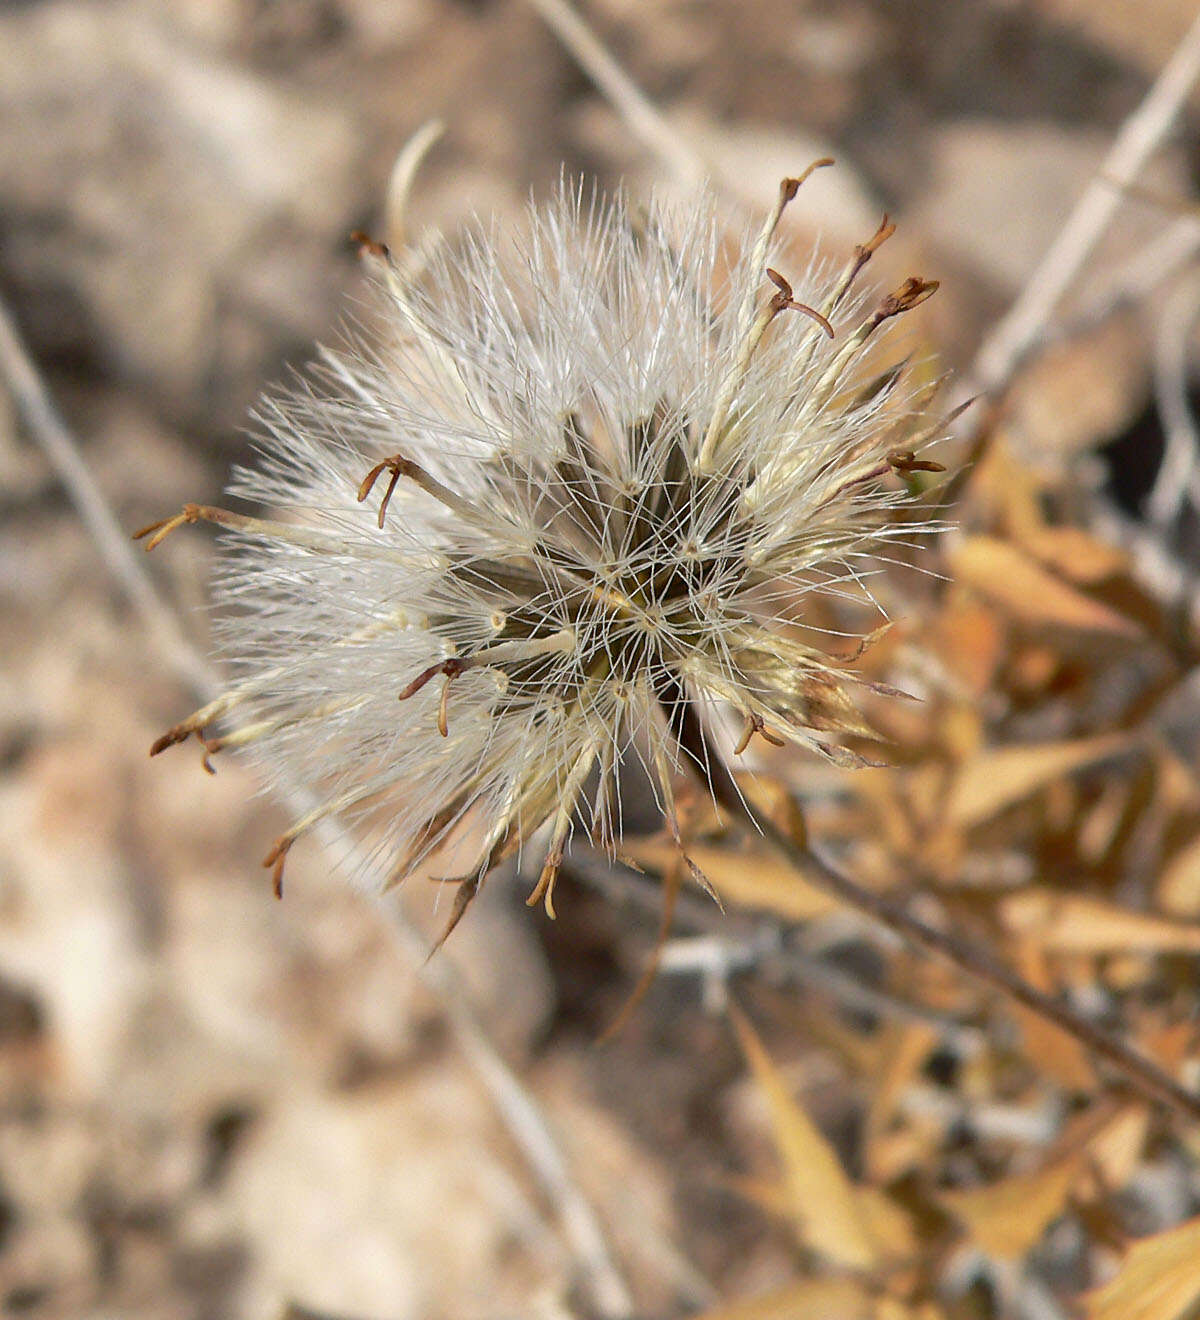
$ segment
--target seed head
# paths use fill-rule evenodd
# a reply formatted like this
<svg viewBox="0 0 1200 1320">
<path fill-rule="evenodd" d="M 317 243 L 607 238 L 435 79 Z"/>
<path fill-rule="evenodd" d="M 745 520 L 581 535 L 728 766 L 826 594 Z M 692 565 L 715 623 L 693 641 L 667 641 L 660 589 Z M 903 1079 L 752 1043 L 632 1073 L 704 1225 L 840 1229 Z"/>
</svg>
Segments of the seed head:
<svg viewBox="0 0 1200 1320">
<path fill-rule="evenodd" d="M 890 512 L 907 494 L 902 475 L 939 466 L 915 456 L 936 429 L 923 418 L 929 395 L 901 363 L 879 368 L 881 330 L 935 289 L 918 278 L 874 299 L 855 289 L 857 275 L 892 228 L 886 221 L 839 273 L 814 264 L 789 280 L 773 237 L 781 213 L 801 180 L 786 179 L 764 228 L 731 240 L 709 197 L 679 215 L 664 204 L 590 200 L 564 187 L 509 250 L 481 226 L 435 248 L 415 270 L 376 245 L 363 246 L 380 267 L 381 328 L 346 351 L 323 353 L 313 384 L 262 404 L 261 462 L 237 473 L 230 494 L 279 512 L 272 520 L 196 505 L 147 530 L 152 546 L 182 522 L 214 521 L 229 530 L 220 580 L 221 638 L 238 677 L 226 694 L 164 735 L 153 752 L 197 734 L 209 754 L 228 745 L 252 745 L 281 779 L 309 786 L 321 803 L 278 840 L 267 859 L 279 883 L 290 844 L 323 816 L 337 815 L 363 829 L 398 880 L 433 856 L 458 856 L 459 914 L 488 870 L 546 825 L 547 859 L 533 897 L 552 911 L 553 884 L 573 822 L 604 845 L 619 837 L 621 768 L 640 760 L 676 837 L 674 780 L 683 759 L 669 720 L 671 702 L 695 701 L 715 725 L 735 716 L 728 754 L 741 757 L 755 738 L 800 745 L 847 765 L 862 761 L 838 739 L 868 733 L 851 694 L 864 681 L 801 634 L 807 600 L 856 588 L 869 557 L 898 527 Z"/>
</svg>

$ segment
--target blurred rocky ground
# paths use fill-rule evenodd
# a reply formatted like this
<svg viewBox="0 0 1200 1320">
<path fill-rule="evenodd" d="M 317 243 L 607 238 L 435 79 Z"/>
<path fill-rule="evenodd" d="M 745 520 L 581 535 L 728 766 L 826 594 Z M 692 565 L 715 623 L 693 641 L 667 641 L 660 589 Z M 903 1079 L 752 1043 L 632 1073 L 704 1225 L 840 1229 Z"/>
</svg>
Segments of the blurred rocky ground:
<svg viewBox="0 0 1200 1320">
<path fill-rule="evenodd" d="M 375 908 L 299 848 L 280 905 L 257 863 L 283 819 L 235 760 L 209 779 L 187 751 L 149 763 L 148 744 L 191 706 L 129 613 L 49 468 L 0 397 L 0 1312 L 33 1319 L 210 1320 L 322 1313 L 365 1320 L 555 1316 L 573 1304 L 571 1265 L 543 1198 Z M 394 154 L 419 123 L 438 115 L 448 126 L 413 195 L 416 225 L 450 225 L 471 210 L 511 217 L 567 170 L 649 186 L 657 171 L 529 7 L 512 0 L 29 0 L 0 8 L 0 286 L 122 524 L 131 530 L 192 499 L 213 499 L 248 448 L 246 418 L 260 389 L 308 360 L 313 342 L 332 337 L 361 285 L 349 231 L 374 228 Z M 916 266 L 944 282 L 922 331 L 950 366 L 962 366 L 1030 270 L 1195 9 L 1184 0 L 1101 0 L 595 0 L 586 10 L 638 81 L 705 152 L 767 200 L 781 175 L 830 150 L 840 161 L 798 206 L 797 242 L 855 243 L 887 208 L 901 224 L 886 270 Z M 790 1278 L 792 1246 L 729 1187 L 734 1170 L 763 1163 L 765 1140 L 733 1035 L 686 978 L 662 979 L 615 1043 L 594 1043 L 632 984 L 653 936 L 653 919 L 613 908 L 584 888 L 563 894 L 557 930 L 525 911 L 517 884 L 496 884 L 448 948 L 495 1038 L 540 1100 L 602 1216 L 646 1316 L 677 1316 Z M 1114 322 L 1056 370 L 1018 416 L 1029 445 L 1071 464 L 1122 432 L 1147 406 L 1147 328 L 1135 316 Z M 202 648 L 209 540 L 179 535 L 151 567 Z M 833 1131 L 852 1122 L 820 1041 L 810 1041 L 794 1076 Z M 1195 137 L 1184 134 L 1158 159 L 1147 184 L 1181 198 L 1195 185 Z M 1164 224 L 1148 203 L 1127 209 L 1110 249 L 1127 253 Z M 433 893 L 413 892 L 413 910 L 434 929 Z"/>
</svg>

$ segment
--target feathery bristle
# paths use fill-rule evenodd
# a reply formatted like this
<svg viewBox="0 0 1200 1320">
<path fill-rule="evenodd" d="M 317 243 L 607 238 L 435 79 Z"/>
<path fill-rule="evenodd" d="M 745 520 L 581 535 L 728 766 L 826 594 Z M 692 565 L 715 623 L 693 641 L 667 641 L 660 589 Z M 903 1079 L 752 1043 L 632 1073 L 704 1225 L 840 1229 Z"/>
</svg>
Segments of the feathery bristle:
<svg viewBox="0 0 1200 1320">
<path fill-rule="evenodd" d="M 550 206 L 532 212 L 525 240 L 506 254 L 481 226 L 435 250 L 414 283 L 384 262 L 379 331 L 370 343 L 324 355 L 312 387 L 262 404 L 262 462 L 239 472 L 231 493 L 279 511 L 270 522 L 198 506 L 149 530 L 156 542 L 183 521 L 218 521 L 234 543 L 221 572 L 223 646 L 242 677 L 219 712 L 237 707 L 266 766 L 310 787 L 323 803 L 277 842 L 268 859 L 278 878 L 291 841 L 325 814 L 361 824 L 398 879 L 456 840 L 467 902 L 485 871 L 549 824 L 549 857 L 536 894 L 551 903 L 557 867 L 574 822 L 611 846 L 618 775 L 631 754 L 642 759 L 670 822 L 680 757 L 659 697 L 680 690 L 734 715 L 730 755 L 742 755 L 756 738 L 800 744 L 848 765 L 861 759 L 838 739 L 866 733 L 846 666 L 796 637 L 805 599 L 856 583 L 860 564 L 893 529 L 889 513 L 906 495 L 901 475 L 937 466 L 915 456 L 905 436 L 930 433 L 923 392 L 905 364 L 879 363 L 875 341 L 934 288 L 917 278 L 874 300 L 851 288 L 888 226 L 837 275 L 816 264 L 785 277 L 773 229 L 795 190 L 785 185 L 767 228 L 730 239 L 709 197 L 682 216 L 656 201 L 637 211 L 622 197 L 606 204 L 564 187 Z"/>
</svg>

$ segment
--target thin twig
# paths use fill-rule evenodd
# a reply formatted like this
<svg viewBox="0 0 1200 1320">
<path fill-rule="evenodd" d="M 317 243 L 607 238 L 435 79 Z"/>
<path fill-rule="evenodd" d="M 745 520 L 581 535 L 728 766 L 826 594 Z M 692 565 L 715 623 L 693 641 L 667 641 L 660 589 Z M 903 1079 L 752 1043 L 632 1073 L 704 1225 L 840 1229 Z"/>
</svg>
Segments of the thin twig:
<svg viewBox="0 0 1200 1320">
<path fill-rule="evenodd" d="M 1046 327 L 1041 344 L 1073 339 L 1099 326 L 1121 309 L 1137 303 L 1196 259 L 1200 249 L 1200 215 L 1193 215 L 1176 221 L 1124 261 L 1104 286 L 1078 313 L 1056 327 Z"/>
<path fill-rule="evenodd" d="M 1098 502 L 1091 515 L 1091 525 L 1097 537 L 1123 548 L 1129 556 L 1131 577 L 1153 597 L 1172 610 L 1179 612 L 1189 628 L 1200 630 L 1200 572 L 1196 564 L 1173 552 L 1164 542 L 1164 538 L 1149 528 L 1143 520 L 1126 515 L 1111 499 Z"/>
<path fill-rule="evenodd" d="M 979 350 L 966 388 L 968 395 L 982 392 L 993 396 L 1002 391 L 1030 351 L 1036 347 L 1059 302 L 1078 275 L 1123 201 L 1123 188 L 1132 183 L 1177 119 L 1200 73 L 1200 17 L 1196 18 L 1139 107 L 1126 119 L 1102 165 L 1012 307 L 990 333 Z"/>
<path fill-rule="evenodd" d="M 698 151 L 671 124 L 625 71 L 568 0 L 528 0 L 592 81 L 613 106 L 635 137 L 662 162 L 677 181 L 687 184 L 697 184 L 710 172 Z"/>
<path fill-rule="evenodd" d="M 1145 506 L 1151 521 L 1162 527 L 1172 522 L 1189 499 L 1197 503 L 1197 471 L 1200 464 L 1200 433 L 1188 399 L 1193 341 L 1200 314 L 1200 280 L 1195 273 L 1173 290 L 1164 307 L 1154 348 L 1153 362 L 1156 406 L 1165 437 L 1165 447 L 1159 470 Z"/>
<path fill-rule="evenodd" d="M 761 916 L 751 920 L 740 913 L 721 911 L 709 898 L 684 893 L 677 900 L 675 924 L 685 930 L 728 941 L 732 949 L 753 950 L 753 967 L 768 974 L 799 981 L 846 1010 L 928 1027 L 953 1049 L 970 1052 L 980 1040 L 980 1033 L 942 1013 L 869 984 L 837 966 L 833 959 L 809 952 L 788 938 L 794 931 L 783 919 Z M 660 914 L 662 903 L 661 887 L 640 874 L 578 845 L 571 850 L 571 871 L 614 903 L 631 904 L 650 916 Z M 664 973 L 672 970 L 665 957 L 660 968 Z"/>
<path fill-rule="evenodd" d="M 919 947 L 946 959 L 974 978 L 997 989 L 1050 1022 L 1117 1068 L 1128 1084 L 1150 1100 L 1166 1106 L 1192 1121 L 1200 1120 L 1200 1096 L 1190 1092 L 1149 1059 L 1065 1005 L 1036 989 L 1009 969 L 987 949 L 926 923 L 890 896 L 868 888 L 849 877 L 810 846 L 798 843 L 746 801 L 716 749 L 711 744 L 696 710 L 679 688 L 665 682 L 658 694 L 681 747 L 703 771 L 716 801 L 735 819 L 767 839 L 809 882 L 897 933 Z"/>
<path fill-rule="evenodd" d="M 429 941 L 402 916 L 388 924 L 398 948 L 413 965 L 422 967 L 423 981 L 436 992 L 441 1010 L 452 1026 L 458 1048 L 484 1082 L 502 1118 L 555 1210 L 586 1288 L 599 1314 L 605 1317 L 628 1317 L 632 1311 L 632 1298 L 613 1261 L 596 1213 L 572 1178 L 564 1156 L 539 1106 L 505 1063 L 464 996 L 463 986 L 445 956 L 428 959 Z M 387 904 L 388 913 L 397 913 L 396 904 Z"/>
<path fill-rule="evenodd" d="M 1027 983 L 983 947 L 968 942 L 951 933 L 926 924 L 903 905 L 850 879 L 813 849 L 798 847 L 764 818 L 753 812 L 748 819 L 815 884 L 893 929 L 912 942 L 942 956 L 978 980 L 988 983 L 1050 1022 L 1114 1065 L 1142 1095 L 1174 1110 L 1193 1121 L 1200 1120 L 1200 1100 L 1150 1060 L 1071 1009 Z"/>
<path fill-rule="evenodd" d="M 200 659 L 136 555 L 130 552 L 127 533 L 122 530 L 109 504 L 96 485 L 76 443 L 46 391 L 6 307 L 0 301 L 0 372 L 8 383 L 14 401 L 29 430 L 45 452 L 109 568 L 144 623 L 170 668 L 189 686 L 210 700 L 218 688 L 215 672 Z"/>
<path fill-rule="evenodd" d="M 463 985 L 445 957 L 427 961 L 429 943 L 411 922 L 395 893 L 376 897 L 373 904 L 399 948 L 434 996 L 457 1045 L 491 1097 L 499 1115 L 554 1208 L 585 1289 L 597 1313 L 607 1320 L 624 1320 L 633 1310 L 631 1295 L 611 1255 L 596 1213 L 571 1178 L 566 1161 L 537 1103 L 502 1058 L 472 1007 Z M 55 408 L 5 306 L 0 301 L 0 378 L 6 381 L 30 435 L 43 448 L 95 542 L 104 563 L 124 591 L 168 668 L 204 702 L 220 691 L 216 674 L 196 653 L 113 514 L 109 502 L 93 478 L 76 441 Z M 316 830 L 329 856 L 347 857 L 356 851 L 352 837 L 329 819 Z M 303 790 L 293 787 L 279 795 L 289 812 L 301 816 L 312 806 Z"/>
</svg>

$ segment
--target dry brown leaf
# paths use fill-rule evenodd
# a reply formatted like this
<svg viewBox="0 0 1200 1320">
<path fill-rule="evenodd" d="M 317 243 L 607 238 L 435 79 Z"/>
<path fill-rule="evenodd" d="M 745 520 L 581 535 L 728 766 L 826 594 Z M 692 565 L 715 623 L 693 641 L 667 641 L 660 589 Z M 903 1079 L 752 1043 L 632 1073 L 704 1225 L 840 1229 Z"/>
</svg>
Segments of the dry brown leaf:
<svg viewBox="0 0 1200 1320">
<path fill-rule="evenodd" d="M 1113 1191 L 1123 1188 L 1138 1167 L 1149 1129 L 1151 1112 L 1147 1105 L 1135 1103 L 1123 1106 L 1088 1145 L 1092 1168 L 1099 1175 L 1106 1190 Z"/>
<path fill-rule="evenodd" d="M 945 1313 L 937 1306 L 930 1302 L 909 1304 L 892 1297 L 883 1297 L 876 1300 L 875 1309 L 872 1313 L 871 1320 L 945 1320 Z M 817 1320 L 817 1316 L 811 1316 L 808 1320 Z"/>
<path fill-rule="evenodd" d="M 1041 1072 L 1069 1089 L 1089 1093 L 1096 1085 L 1096 1074 L 1088 1052 L 1076 1038 L 1061 1029 L 1043 1015 L 1021 1005 L 1014 1004 L 1012 1009 L 1021 1029 L 1024 1053 Z M 1019 940 L 1014 956 L 1014 969 L 1038 989 L 1053 996 L 1056 989 L 1048 969 L 1045 949 L 1030 940 Z"/>
<path fill-rule="evenodd" d="M 1020 528 L 1037 525 L 1043 520 L 1038 475 L 1029 465 L 1015 458 L 1011 446 L 1011 439 L 1002 421 L 997 426 L 993 440 L 972 472 L 970 482 L 972 503 L 990 525 Z"/>
<path fill-rule="evenodd" d="M 904 1126 L 877 1137 L 872 1145 L 867 1173 L 873 1180 L 884 1183 L 900 1178 L 915 1168 L 927 1168 L 935 1158 L 945 1133 L 945 1124 L 931 1113 L 911 1120 Z"/>
<path fill-rule="evenodd" d="M 763 772 L 750 774 L 746 773 L 734 773 L 739 790 L 753 806 L 772 820 L 789 837 L 798 844 L 804 843 L 806 835 L 804 815 L 798 804 L 793 790 L 785 781 Z M 706 793 L 702 798 L 710 800 Z"/>
<path fill-rule="evenodd" d="M 1167 812 L 1193 812 L 1200 808 L 1200 767 L 1183 758 L 1165 744 L 1154 746 L 1155 789 L 1159 805 Z"/>
<path fill-rule="evenodd" d="M 1086 1320 L 1181 1320 L 1191 1315 L 1200 1298 L 1200 1218 L 1195 1218 L 1173 1229 L 1135 1243 L 1127 1254 L 1114 1278 L 1106 1285 L 1087 1294 L 1084 1300 Z"/>
<path fill-rule="evenodd" d="M 965 592 L 954 592 L 938 617 L 932 621 L 933 637 L 930 649 L 974 695 L 982 695 L 989 687 L 1003 655 L 1004 645 L 1003 629 L 993 610 Z"/>
<path fill-rule="evenodd" d="M 1005 808 L 1064 777 L 1130 748 L 1135 740 L 1129 733 L 1113 733 L 1092 738 L 1049 743 L 1006 747 L 983 752 L 967 761 L 960 767 L 952 783 L 945 811 L 946 821 L 960 828 L 968 828 L 993 816 Z"/>
<path fill-rule="evenodd" d="M 1007 897 L 1000 902 L 999 910 L 1005 925 L 1031 943 L 1051 952 L 1097 954 L 1147 952 L 1200 952 L 1200 923 L 1185 923 L 1169 918 L 1127 910 L 1102 900 L 1081 895 L 1065 895 L 1042 889 L 1030 889 Z"/>
<path fill-rule="evenodd" d="M 854 776 L 853 788 L 860 799 L 871 804 L 871 836 L 888 854 L 904 856 L 916 846 L 921 826 L 925 823 L 917 802 L 926 794 L 921 779 L 929 777 L 929 772 L 937 773 L 939 767 L 928 766 L 899 772 L 895 770 L 865 769 Z M 944 773 L 941 782 L 944 794 Z"/>
<path fill-rule="evenodd" d="M 862 1215 L 872 1241 L 888 1261 L 911 1260 L 917 1248 L 917 1239 L 912 1217 L 890 1196 L 878 1187 L 864 1186 L 855 1188 Z"/>
<path fill-rule="evenodd" d="M 1199 1028 L 1195 1021 L 1186 1019 L 1147 1027 L 1139 1033 L 1140 1044 L 1145 1051 L 1157 1060 L 1160 1066 L 1171 1072 L 1176 1072 L 1190 1059 L 1195 1056 Z"/>
<path fill-rule="evenodd" d="M 902 1095 L 916 1076 L 939 1038 L 931 1026 L 919 1023 L 893 1025 L 886 1029 L 881 1072 L 877 1072 L 877 1080 L 864 1126 L 864 1162 L 870 1176 L 877 1178 L 895 1176 L 896 1170 L 884 1167 L 883 1155 L 887 1147 L 885 1137 Z"/>
<path fill-rule="evenodd" d="M 1122 550 L 1096 538 L 1080 528 L 1069 526 L 1038 525 L 1020 529 L 1018 534 L 1023 547 L 1045 566 L 1073 582 L 1085 585 L 1096 584 L 1126 569 L 1128 565 L 1128 557 Z"/>
<path fill-rule="evenodd" d="M 756 911 L 766 911 L 790 920 L 805 921 L 826 914 L 836 906 L 830 897 L 805 882 L 793 867 L 765 849 L 723 847 L 715 845 L 694 844 L 688 846 L 687 852 L 726 904 Z M 656 836 L 625 841 L 621 851 L 639 865 L 658 873 L 678 863 L 678 850 L 673 841 Z"/>
<path fill-rule="evenodd" d="M 767 1101 L 774 1139 L 783 1165 L 790 1214 L 800 1238 L 815 1251 L 835 1263 L 855 1269 L 871 1270 L 879 1264 L 879 1248 L 870 1231 L 868 1215 L 855 1187 L 845 1173 L 833 1149 L 789 1091 L 756 1033 L 742 1014 L 736 1011 L 731 1014 L 742 1048 L 757 1083 Z"/>
<path fill-rule="evenodd" d="M 1085 808 L 1077 824 L 1076 847 L 1081 860 L 1088 866 L 1098 867 L 1116 845 L 1127 822 L 1130 812 L 1137 810 L 1136 798 L 1141 790 L 1137 778 L 1132 776 L 1128 778 L 1113 777 L 1104 783 L 1095 802 Z"/>
<path fill-rule="evenodd" d="M 951 553 L 951 565 L 956 578 L 986 596 L 1015 619 L 1024 623 L 1103 633 L 1133 639 L 1143 636 L 1137 624 L 1110 607 L 1086 595 L 1050 572 L 1011 543 L 988 536 L 972 536 L 964 539 Z"/>
<path fill-rule="evenodd" d="M 1166 912 L 1178 917 L 1200 917 L 1200 835 L 1174 854 L 1165 867 L 1158 882 L 1157 895 L 1159 903 Z"/>
<path fill-rule="evenodd" d="M 1051 1222 L 1063 1213 L 1067 1196 L 1080 1171 L 1083 1152 L 1077 1148 L 1031 1172 L 1014 1176 L 991 1185 L 965 1190 L 943 1192 L 938 1199 L 946 1211 L 963 1224 L 975 1245 L 990 1256 L 1011 1259 L 1020 1257 L 1035 1245 Z"/>
<path fill-rule="evenodd" d="M 786 1219 L 789 1213 L 789 1203 L 785 1189 L 779 1183 L 742 1175 L 733 1175 L 720 1179 L 720 1185 L 760 1210 L 767 1218 Z"/>
<path fill-rule="evenodd" d="M 1014 694 L 1030 696 L 1042 695 L 1061 668 L 1062 658 L 1056 648 L 1042 643 L 1030 642 L 1012 649 L 1008 661 L 1008 685 Z"/>
<path fill-rule="evenodd" d="M 694 1320 L 814 1320 L 818 1316 L 824 1320 L 875 1320 L 876 1306 L 862 1283 L 847 1279 L 814 1279 L 799 1281 L 765 1295 L 706 1312 Z"/>
<path fill-rule="evenodd" d="M 1039 480 L 1043 486 L 1062 479 L 1070 469 L 1070 459 L 1123 433 L 1132 422 L 1145 394 L 1146 353 L 1138 346 L 1141 336 L 1133 317 L 1109 317 L 1105 323 L 1046 347 L 1019 374 L 1005 400 L 1003 429 L 1011 435 L 1009 461 L 1014 467 L 1024 460 L 1029 470 L 1028 480 Z M 1047 135 L 1036 129 L 1019 135 L 1024 152 L 1041 154 L 1040 169 L 1057 176 L 1074 167 L 1076 151 L 1099 151 L 1098 144 L 1084 133 L 1060 156 L 1067 141 L 1056 128 Z M 1130 9 L 1127 0 L 1089 0 L 1081 7 L 1090 14 L 1102 9 Z M 1147 240 L 1128 232 L 1121 242 L 1131 244 L 1129 250 Z M 1058 25 L 1052 20 L 1049 31 Z"/>
<path fill-rule="evenodd" d="M 964 702 L 946 706 L 940 713 L 940 717 L 936 726 L 939 742 L 952 762 L 959 763 L 979 753 L 986 744 L 988 733 L 979 705 L 974 702 Z"/>
<path fill-rule="evenodd" d="M 845 1278 L 802 1279 L 769 1293 L 703 1313 L 693 1320 L 943 1320 L 943 1312 L 931 1303 L 913 1306 L 898 1299 L 885 1296 L 873 1296 L 864 1282 Z"/>
<path fill-rule="evenodd" d="M 945 1210 L 961 1222 L 979 1248 L 993 1257 L 1017 1259 L 1030 1250 L 1048 1227 L 1066 1208 L 1068 1198 L 1090 1174 L 1098 1174 L 1106 1186 L 1120 1186 L 1126 1179 L 1141 1150 L 1149 1115 L 1146 1107 L 1137 1103 L 1120 1106 L 1104 1102 L 1072 1119 L 1038 1168 L 984 1187 L 942 1193 L 938 1199 Z"/>
<path fill-rule="evenodd" d="M 810 1041 L 843 1061 L 848 1071 L 855 1076 L 874 1077 L 879 1069 L 879 1044 L 861 1031 L 861 1027 L 847 1021 L 843 1015 L 833 1012 L 822 1011 L 807 1015 L 805 1023 L 805 1035 Z"/>
</svg>

